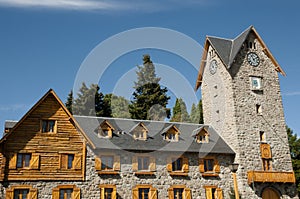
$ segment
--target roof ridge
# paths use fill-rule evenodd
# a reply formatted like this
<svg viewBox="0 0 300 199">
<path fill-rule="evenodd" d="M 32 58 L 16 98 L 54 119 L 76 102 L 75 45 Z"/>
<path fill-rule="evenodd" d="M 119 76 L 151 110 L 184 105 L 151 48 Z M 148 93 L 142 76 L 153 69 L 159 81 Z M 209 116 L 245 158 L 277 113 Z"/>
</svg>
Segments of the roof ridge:
<svg viewBox="0 0 300 199">
<path fill-rule="evenodd" d="M 184 122 L 178 122 L 164 121 L 148 120 L 136 119 L 122 118 L 106 117 L 89 116 L 77 115 L 73 115 L 74 117 L 87 118 L 104 119 L 122 120 L 127 121 L 145 122 L 157 123 L 174 124 L 180 124 L 193 125 L 197 126 L 202 125 L 210 126 L 211 125 L 203 124 L 190 123 Z"/>
</svg>

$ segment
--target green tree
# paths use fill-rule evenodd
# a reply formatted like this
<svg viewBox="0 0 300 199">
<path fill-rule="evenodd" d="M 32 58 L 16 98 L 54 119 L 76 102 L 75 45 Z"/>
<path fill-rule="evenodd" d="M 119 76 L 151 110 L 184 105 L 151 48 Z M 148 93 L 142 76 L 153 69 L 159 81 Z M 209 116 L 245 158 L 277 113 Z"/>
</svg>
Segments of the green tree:
<svg viewBox="0 0 300 199">
<path fill-rule="evenodd" d="M 85 83 L 82 83 L 82 85 L 77 95 L 78 97 L 73 100 L 73 104 L 72 108 L 73 114 L 77 115 L 96 116 L 105 116 L 110 117 L 110 113 L 106 110 L 110 108 L 105 107 L 106 105 L 103 100 L 104 96 L 100 91 L 100 87 L 96 84 L 91 84 L 89 88 L 87 87 Z"/>
<path fill-rule="evenodd" d="M 130 115 L 128 107 L 129 105 L 129 101 L 123 97 L 114 95 L 112 94 L 106 94 L 104 97 L 104 102 L 106 102 L 107 106 L 109 106 L 111 114 L 112 117 L 117 118 L 130 118 Z"/>
<path fill-rule="evenodd" d="M 190 117 L 192 123 L 202 124 L 204 123 L 203 119 L 203 115 L 202 100 L 200 100 L 197 106 L 194 104 L 192 104 L 191 112 Z"/>
<path fill-rule="evenodd" d="M 66 103 L 65 102 L 66 107 L 70 112 L 72 115 L 72 111 L 73 99 L 73 92 L 72 89 L 68 95 Z"/>
<path fill-rule="evenodd" d="M 295 174 L 296 180 L 296 184 L 298 193 L 300 193 L 300 140 L 297 136 L 297 134 L 294 134 L 292 128 L 291 130 L 288 126 L 287 129 L 288 139 L 290 150 L 290 152 L 292 160 L 293 169 Z"/>
<path fill-rule="evenodd" d="M 190 118 L 189 114 L 188 114 L 185 102 L 181 98 L 177 98 L 175 104 L 173 108 L 173 113 L 172 117 L 170 121 L 173 122 L 189 122 L 191 121 Z"/>
<path fill-rule="evenodd" d="M 170 109 L 166 108 L 168 101 L 170 98 L 167 94 L 167 87 L 162 88 L 159 83 L 160 78 L 156 77 L 154 64 L 151 60 L 149 55 L 143 55 L 143 66 L 138 66 L 138 71 L 136 72 L 137 76 L 137 81 L 134 86 L 135 90 L 133 94 L 133 99 L 129 107 L 129 111 L 131 115 L 131 118 L 136 119 L 164 120 L 167 116 L 168 119 L 170 116 Z"/>
</svg>

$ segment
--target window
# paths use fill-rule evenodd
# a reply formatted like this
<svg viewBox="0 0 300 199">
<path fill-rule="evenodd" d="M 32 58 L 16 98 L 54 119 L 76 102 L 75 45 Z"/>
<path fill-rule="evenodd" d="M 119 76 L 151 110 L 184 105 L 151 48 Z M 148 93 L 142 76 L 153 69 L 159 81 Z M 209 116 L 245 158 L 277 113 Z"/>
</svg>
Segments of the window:
<svg viewBox="0 0 300 199">
<path fill-rule="evenodd" d="M 135 173 L 136 174 L 143 174 L 152 175 L 153 173 L 156 169 L 156 161 L 155 157 L 149 156 L 142 156 L 138 155 L 140 156 L 133 156 L 132 159 L 132 169 Z"/>
<path fill-rule="evenodd" d="M 266 138 L 265 133 L 264 131 L 261 131 L 259 132 L 260 136 L 260 142 L 266 142 Z"/>
<path fill-rule="evenodd" d="M 95 168 L 99 175 L 100 174 L 118 174 L 118 173 L 120 170 L 120 156 L 108 154 L 104 154 L 99 157 L 96 157 L 95 160 Z"/>
<path fill-rule="evenodd" d="M 100 199 L 117 199 L 117 197 L 116 186 L 114 185 L 101 185 L 99 186 L 100 190 Z"/>
<path fill-rule="evenodd" d="M 42 120 L 42 132 L 44 133 L 48 132 L 50 133 L 54 133 L 55 131 L 56 121 L 54 120 Z"/>
<path fill-rule="evenodd" d="M 260 90 L 262 87 L 261 82 L 261 78 L 259 77 L 250 77 L 251 83 L 251 89 L 254 90 Z"/>
<path fill-rule="evenodd" d="M 143 140 L 147 140 L 147 136 L 148 130 L 144 124 L 142 123 L 144 122 L 141 122 L 137 124 L 129 131 L 132 135 L 134 139 Z"/>
<path fill-rule="evenodd" d="M 271 170 L 271 161 L 272 160 L 263 158 L 262 160 L 263 164 L 263 169 L 264 171 L 268 171 Z"/>
<path fill-rule="evenodd" d="M 16 199 L 27 199 L 29 194 L 29 189 L 14 189 L 14 194 L 13 192 L 14 196 L 13 198 Z"/>
<path fill-rule="evenodd" d="M 112 138 L 112 134 L 114 130 L 114 129 L 110 123 L 106 120 L 104 120 L 100 125 L 98 128 L 98 135 L 99 137 L 108 138 Z"/>
<path fill-rule="evenodd" d="M 18 154 L 17 157 L 17 168 L 29 168 L 30 164 L 31 156 L 31 154 Z"/>
<path fill-rule="evenodd" d="M 149 163 L 150 165 L 149 158 L 150 157 L 138 157 L 138 170 L 148 170 L 149 168 Z"/>
<path fill-rule="evenodd" d="M 19 153 L 17 154 L 10 154 L 9 161 L 9 169 L 19 169 L 23 168 L 28 169 L 39 169 L 39 154 L 32 153 L 34 154 L 26 153 Z"/>
<path fill-rule="evenodd" d="M 220 171 L 220 166 L 216 157 L 206 157 L 199 160 L 199 169 L 202 174 L 203 177 L 217 177 L 219 175 Z"/>
<path fill-rule="evenodd" d="M 171 126 L 168 126 L 164 129 L 163 130 L 161 134 L 163 135 L 165 140 L 173 142 L 175 142 L 179 141 L 179 135 L 180 133 L 178 128 L 174 125 L 169 125 Z"/>
<path fill-rule="evenodd" d="M 181 171 L 182 169 L 182 158 L 177 158 L 179 159 L 172 159 L 172 171 Z"/>
<path fill-rule="evenodd" d="M 262 106 L 260 104 L 256 104 L 256 113 L 258 114 L 262 114 Z"/>
<path fill-rule="evenodd" d="M 174 158 L 170 157 L 172 158 L 168 158 L 167 163 L 168 161 L 167 168 L 167 169 L 171 176 L 172 175 L 178 175 L 187 176 L 189 171 L 189 169 L 188 158 L 184 157 L 177 158 L 173 157 Z"/>
<path fill-rule="evenodd" d="M 26 199 L 28 198 L 33 199 L 37 199 L 37 189 L 32 188 L 32 186 L 26 185 L 17 185 L 15 186 L 11 186 L 11 187 L 6 189 L 6 197 L 4 198 L 17 199 Z"/>
<path fill-rule="evenodd" d="M 104 170 L 109 170 L 113 169 L 113 167 L 114 157 L 112 156 L 101 156 L 101 169 Z"/>
<path fill-rule="evenodd" d="M 55 188 L 53 188 L 52 193 L 52 199 L 80 199 L 80 189 L 75 186 L 77 185 L 59 185 Z"/>
<path fill-rule="evenodd" d="M 71 188 L 67 189 L 60 189 L 59 192 L 59 199 L 72 199 L 72 197 L 73 189 L 69 189 Z"/>
<path fill-rule="evenodd" d="M 157 199 L 157 189 L 152 187 L 151 185 L 137 185 L 137 186 L 133 188 L 133 199 Z"/>
<path fill-rule="evenodd" d="M 204 186 L 206 193 L 206 199 L 223 199 L 223 195 L 222 190 L 221 188 L 217 188 L 216 186 Z"/>
<path fill-rule="evenodd" d="M 183 195 L 184 189 L 182 188 L 175 188 L 173 189 L 174 195 L 174 199 L 183 199 Z"/>
<path fill-rule="evenodd" d="M 169 199 L 191 199 L 191 190 L 184 185 L 175 185 L 171 186 L 168 190 L 168 193 Z"/>
<path fill-rule="evenodd" d="M 214 160 L 212 159 L 204 159 L 204 171 L 207 172 L 213 172 L 214 162 Z"/>
<path fill-rule="evenodd" d="M 149 194 L 150 190 L 149 188 L 139 188 L 138 191 L 139 195 L 139 199 L 148 199 L 149 198 Z"/>
<path fill-rule="evenodd" d="M 209 141 L 209 139 L 208 126 L 201 126 L 197 128 L 198 129 L 193 130 L 192 135 L 197 143 L 208 143 Z"/>
<path fill-rule="evenodd" d="M 65 169 L 81 169 L 82 167 L 82 155 L 80 154 L 61 154 L 60 157 L 60 168 Z"/>
</svg>

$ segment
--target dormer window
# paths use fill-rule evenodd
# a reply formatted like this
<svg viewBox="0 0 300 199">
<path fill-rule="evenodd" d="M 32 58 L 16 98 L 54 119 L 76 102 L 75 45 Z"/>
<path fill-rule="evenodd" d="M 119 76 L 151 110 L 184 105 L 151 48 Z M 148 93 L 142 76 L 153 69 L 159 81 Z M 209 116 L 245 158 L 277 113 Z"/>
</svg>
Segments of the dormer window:
<svg viewBox="0 0 300 199">
<path fill-rule="evenodd" d="M 139 140 L 147 140 L 147 136 L 148 130 L 145 125 L 141 122 L 137 124 L 130 130 L 130 132 L 132 135 L 134 139 Z"/>
<path fill-rule="evenodd" d="M 192 134 L 192 137 L 194 137 L 196 142 L 199 143 L 208 143 L 209 141 L 209 134 L 207 130 L 207 127 L 205 126 L 201 126 L 203 127 L 200 127 L 194 130 Z"/>
<path fill-rule="evenodd" d="M 106 120 L 102 122 L 98 128 L 98 136 L 104 138 L 112 138 L 112 134 L 114 130 L 114 129 L 110 123 Z"/>
<path fill-rule="evenodd" d="M 176 142 L 179 141 L 179 135 L 180 133 L 178 129 L 175 125 L 171 125 L 167 127 L 162 131 L 162 135 L 163 135 L 165 140 L 172 142 Z"/>
</svg>

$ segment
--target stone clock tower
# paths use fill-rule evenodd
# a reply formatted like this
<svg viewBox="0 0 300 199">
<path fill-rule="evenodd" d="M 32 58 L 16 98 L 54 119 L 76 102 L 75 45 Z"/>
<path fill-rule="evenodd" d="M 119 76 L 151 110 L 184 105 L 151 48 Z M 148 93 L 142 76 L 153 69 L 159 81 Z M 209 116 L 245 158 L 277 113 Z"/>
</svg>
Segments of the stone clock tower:
<svg viewBox="0 0 300 199">
<path fill-rule="evenodd" d="M 202 95 L 204 119 L 205 124 L 211 124 L 219 134 L 223 137 L 236 153 L 235 162 L 239 164 L 239 168 L 237 172 L 238 186 L 242 198 L 297 198 L 294 183 L 295 179 L 293 173 L 285 124 L 278 74 L 285 75 L 285 73 L 279 65 L 255 29 L 251 26 L 234 39 L 227 39 L 215 37 L 207 37 L 205 43 L 203 55 L 196 85 L 197 90 L 201 85 Z"/>
</svg>

